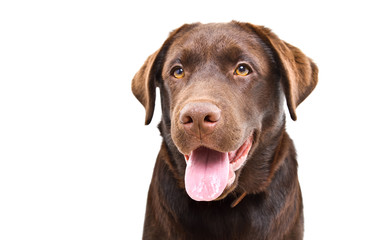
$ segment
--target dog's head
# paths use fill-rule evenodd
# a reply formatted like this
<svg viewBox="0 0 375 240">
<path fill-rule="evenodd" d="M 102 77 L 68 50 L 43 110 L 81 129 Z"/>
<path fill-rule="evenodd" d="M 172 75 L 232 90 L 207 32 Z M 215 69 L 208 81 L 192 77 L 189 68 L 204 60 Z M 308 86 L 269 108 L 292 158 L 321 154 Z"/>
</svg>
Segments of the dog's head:
<svg viewBox="0 0 375 240">
<path fill-rule="evenodd" d="M 267 28 L 239 22 L 232 22 L 225 24 L 199 24 L 185 25 L 171 33 L 169 37 L 158 51 L 151 55 L 135 76 L 132 83 L 133 93 L 146 109 L 146 124 L 150 123 L 154 112 L 156 86 L 160 88 L 162 101 L 164 134 L 170 147 L 176 147 L 182 157 L 175 159 L 180 177 L 184 179 L 184 186 L 190 197 L 199 201 L 208 201 L 223 198 L 240 184 L 239 176 L 247 164 L 252 161 L 251 157 L 258 146 L 267 144 L 284 127 L 285 119 L 283 104 L 285 97 L 292 120 L 296 120 L 296 108 L 311 92 L 317 84 L 317 66 L 299 50 L 281 40 Z M 270 168 L 271 163 L 252 163 L 259 168 Z M 259 181 L 253 175 L 253 182 Z"/>
</svg>

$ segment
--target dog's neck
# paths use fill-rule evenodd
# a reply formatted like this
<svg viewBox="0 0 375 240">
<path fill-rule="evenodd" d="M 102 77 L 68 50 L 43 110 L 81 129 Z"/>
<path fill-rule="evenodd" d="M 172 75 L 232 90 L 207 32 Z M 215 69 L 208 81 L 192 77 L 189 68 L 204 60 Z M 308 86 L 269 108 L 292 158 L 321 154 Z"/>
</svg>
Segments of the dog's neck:
<svg viewBox="0 0 375 240">
<path fill-rule="evenodd" d="M 247 192 L 243 192 L 240 196 L 235 199 L 230 206 L 232 207 L 230 208 L 232 208 L 236 207 L 247 194 Z"/>
</svg>

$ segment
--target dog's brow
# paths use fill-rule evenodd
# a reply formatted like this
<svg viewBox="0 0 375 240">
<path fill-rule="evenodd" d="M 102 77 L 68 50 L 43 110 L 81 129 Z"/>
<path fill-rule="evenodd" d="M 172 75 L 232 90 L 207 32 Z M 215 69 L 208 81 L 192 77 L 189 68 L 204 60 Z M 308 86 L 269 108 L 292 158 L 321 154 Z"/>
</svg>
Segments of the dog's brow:
<svg viewBox="0 0 375 240">
<path fill-rule="evenodd" d="M 205 56 L 206 55 L 201 52 L 200 52 L 196 49 L 184 49 L 181 53 L 181 58 L 180 58 L 183 65 L 188 66 L 192 66 L 196 65 L 200 63 L 204 60 Z"/>
<path fill-rule="evenodd" d="M 227 62 L 234 63 L 238 62 L 242 57 L 243 59 L 245 55 L 243 50 L 238 47 L 234 46 L 229 47 L 223 48 L 217 54 L 220 60 Z"/>
<path fill-rule="evenodd" d="M 255 54 L 249 52 L 249 50 L 236 46 L 229 46 L 231 47 L 224 48 L 218 53 L 217 54 L 217 62 L 224 65 L 222 67 L 235 65 L 241 62 L 246 62 L 252 65 L 253 68 L 256 68 L 253 70 L 259 71 L 259 62 Z"/>
</svg>

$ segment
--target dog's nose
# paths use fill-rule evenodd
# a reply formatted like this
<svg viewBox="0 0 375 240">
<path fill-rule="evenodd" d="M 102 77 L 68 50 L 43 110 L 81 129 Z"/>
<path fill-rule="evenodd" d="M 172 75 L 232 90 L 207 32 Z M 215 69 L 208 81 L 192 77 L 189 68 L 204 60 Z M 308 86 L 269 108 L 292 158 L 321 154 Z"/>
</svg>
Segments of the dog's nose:
<svg viewBox="0 0 375 240">
<path fill-rule="evenodd" d="M 200 138 L 213 132 L 215 129 L 221 117 L 221 110 L 215 105 L 211 103 L 205 102 L 195 102 L 193 103 L 189 103 L 184 106 L 180 113 L 180 121 L 184 127 L 185 131 Z"/>
</svg>

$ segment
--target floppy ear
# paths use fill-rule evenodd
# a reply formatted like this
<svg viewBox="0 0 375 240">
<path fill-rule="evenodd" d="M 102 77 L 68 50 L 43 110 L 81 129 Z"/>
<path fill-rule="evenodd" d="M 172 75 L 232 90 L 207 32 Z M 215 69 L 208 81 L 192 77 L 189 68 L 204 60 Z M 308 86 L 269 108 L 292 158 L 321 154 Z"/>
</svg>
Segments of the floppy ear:
<svg viewBox="0 0 375 240">
<path fill-rule="evenodd" d="M 144 107 L 146 112 L 145 124 L 147 125 L 151 122 L 153 115 L 155 104 L 156 91 L 156 87 L 155 83 L 156 81 L 155 76 L 156 78 L 155 67 L 155 61 L 160 51 L 160 49 L 153 54 L 148 57 L 144 64 L 134 77 L 132 81 L 132 91 L 135 96 L 138 100 Z"/>
<path fill-rule="evenodd" d="M 132 81 L 132 91 L 136 98 L 141 102 L 145 109 L 146 113 L 145 124 L 147 125 L 151 122 L 153 115 L 155 106 L 156 90 L 156 84 L 163 66 L 165 55 L 173 42 L 177 37 L 177 35 L 183 31 L 187 31 L 194 27 L 200 23 L 194 24 L 186 24 L 175 30 L 171 32 L 167 40 L 163 44 L 161 48 L 153 54 L 148 57 L 144 64 L 136 74 Z"/>
<path fill-rule="evenodd" d="M 317 84 L 318 80 L 318 68 L 312 60 L 306 56 L 297 48 L 279 39 L 270 29 L 260 26 L 251 25 L 252 27 L 257 34 L 264 40 L 266 44 L 270 46 L 273 51 L 278 63 L 279 63 L 282 77 L 282 84 L 286 98 L 290 115 L 293 120 L 297 120 L 296 112 L 296 108 L 313 90 Z"/>
</svg>

